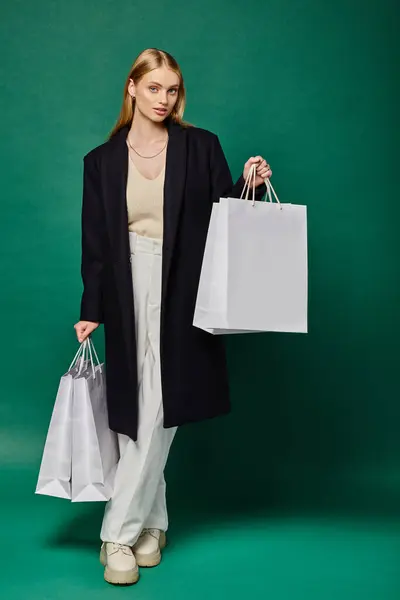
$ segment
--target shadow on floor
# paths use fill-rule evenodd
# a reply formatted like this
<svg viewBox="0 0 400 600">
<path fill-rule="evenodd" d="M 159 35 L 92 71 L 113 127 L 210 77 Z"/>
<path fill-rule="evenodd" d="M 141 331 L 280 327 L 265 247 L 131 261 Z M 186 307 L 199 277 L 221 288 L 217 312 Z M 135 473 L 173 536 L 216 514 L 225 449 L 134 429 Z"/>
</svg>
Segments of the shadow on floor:
<svg viewBox="0 0 400 600">
<path fill-rule="evenodd" d="M 309 493 L 290 497 L 290 491 L 294 481 L 285 486 L 285 482 L 270 482 L 281 495 L 270 496 L 257 494 L 255 490 L 253 494 L 241 494 L 236 487 L 236 494 L 233 482 L 223 492 L 220 487 L 217 494 L 207 486 L 188 489 L 185 481 L 175 476 L 168 487 L 169 525 L 169 538 L 171 544 L 189 539 L 198 533 L 230 527 L 243 522 L 290 519 L 294 517 L 323 518 L 327 517 L 350 519 L 355 522 L 360 520 L 372 522 L 376 519 L 389 521 L 400 520 L 400 509 L 398 501 L 384 501 L 382 495 L 365 494 L 365 490 L 348 489 L 331 495 L 327 489 L 325 497 L 320 493 L 312 500 Z M 98 550 L 100 542 L 99 535 L 104 509 L 104 503 L 76 504 L 76 515 L 64 521 L 47 543 L 50 547 L 73 547 L 83 549 Z M 303 489 L 307 488 L 307 482 L 302 481 Z M 309 481 L 308 486 L 311 491 L 313 482 Z"/>
</svg>

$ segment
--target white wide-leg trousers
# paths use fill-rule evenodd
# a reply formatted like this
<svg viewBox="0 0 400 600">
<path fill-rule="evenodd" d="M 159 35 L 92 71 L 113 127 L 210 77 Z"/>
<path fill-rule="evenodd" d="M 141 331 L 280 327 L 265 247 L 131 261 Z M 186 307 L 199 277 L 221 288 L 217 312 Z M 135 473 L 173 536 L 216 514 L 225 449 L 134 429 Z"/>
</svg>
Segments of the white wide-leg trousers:
<svg viewBox="0 0 400 600">
<path fill-rule="evenodd" d="M 171 444 L 178 427 L 164 429 L 160 363 L 160 312 L 161 294 L 162 240 L 144 237 L 129 231 L 134 296 L 138 373 L 138 397 L 139 411 L 138 438 L 135 442 L 125 435 L 118 434 L 120 453 L 113 494 L 106 507 L 100 536 L 102 540 L 129 545 L 135 544 L 143 528 L 155 528 L 166 531 L 168 527 L 164 470 Z"/>
</svg>

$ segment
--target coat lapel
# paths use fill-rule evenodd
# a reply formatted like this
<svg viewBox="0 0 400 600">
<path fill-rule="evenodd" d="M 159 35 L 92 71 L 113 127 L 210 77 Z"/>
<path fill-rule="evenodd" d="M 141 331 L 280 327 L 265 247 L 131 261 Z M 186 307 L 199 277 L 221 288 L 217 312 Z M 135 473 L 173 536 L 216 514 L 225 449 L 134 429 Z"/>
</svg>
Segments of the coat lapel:
<svg viewBox="0 0 400 600">
<path fill-rule="evenodd" d="M 103 171 L 103 179 L 104 199 L 107 228 L 118 281 L 121 295 L 121 306 L 123 307 L 127 299 L 125 287 L 120 279 L 122 272 L 129 274 L 130 282 L 129 260 L 130 256 L 126 194 L 129 155 L 126 143 L 126 138 L 130 127 L 127 125 L 114 135 L 108 143 L 108 152 Z M 164 202 L 162 286 L 162 304 L 163 306 L 167 290 L 172 258 L 178 229 L 179 218 L 183 200 L 186 176 L 187 146 L 186 129 L 180 125 L 169 119 L 167 123 L 169 138 L 167 149 L 164 188 Z M 133 302 L 133 295 L 129 301 Z"/>
<path fill-rule="evenodd" d="M 169 137 L 166 160 L 166 167 L 164 187 L 164 217 L 162 283 L 162 304 L 164 305 L 167 289 L 173 253 L 177 235 L 180 213 L 184 196 L 184 190 L 186 178 L 187 158 L 187 133 L 185 128 L 172 121 L 168 123 Z"/>
<path fill-rule="evenodd" d="M 103 172 L 105 173 L 103 183 L 107 227 L 108 231 L 111 248 L 114 260 L 121 263 L 125 258 L 128 262 L 130 253 L 129 248 L 128 219 L 126 199 L 126 193 L 128 169 L 128 149 L 126 143 L 126 138 L 129 128 L 126 126 L 121 129 L 109 142 L 106 164 Z"/>
<path fill-rule="evenodd" d="M 128 151 L 126 143 L 126 136 L 129 128 L 124 126 L 106 145 L 107 149 L 101 171 L 106 223 L 111 252 L 111 260 L 113 268 L 117 292 L 122 329 L 121 333 L 124 341 L 127 355 L 132 365 L 136 362 L 134 320 L 134 300 L 130 267 L 130 254 L 126 197 L 126 192 L 128 169 Z"/>
</svg>

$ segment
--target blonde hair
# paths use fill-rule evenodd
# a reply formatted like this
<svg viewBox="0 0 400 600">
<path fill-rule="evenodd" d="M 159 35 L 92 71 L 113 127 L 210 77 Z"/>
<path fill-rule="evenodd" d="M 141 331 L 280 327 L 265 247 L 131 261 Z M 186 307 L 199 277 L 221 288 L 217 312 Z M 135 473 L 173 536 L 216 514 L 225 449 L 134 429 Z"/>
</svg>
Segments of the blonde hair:
<svg viewBox="0 0 400 600">
<path fill-rule="evenodd" d="M 141 52 L 134 62 L 130 70 L 124 86 L 122 107 L 117 122 L 109 135 L 109 139 L 115 135 L 118 131 L 126 125 L 130 125 L 133 121 L 135 106 L 135 101 L 128 92 L 129 80 L 132 79 L 136 85 L 141 80 L 144 75 L 157 68 L 165 66 L 177 74 L 180 80 L 180 84 L 176 103 L 169 117 L 174 121 L 185 127 L 191 125 L 183 121 L 183 115 L 186 103 L 186 93 L 182 73 L 177 61 L 167 52 L 154 48 L 148 48 Z"/>
</svg>

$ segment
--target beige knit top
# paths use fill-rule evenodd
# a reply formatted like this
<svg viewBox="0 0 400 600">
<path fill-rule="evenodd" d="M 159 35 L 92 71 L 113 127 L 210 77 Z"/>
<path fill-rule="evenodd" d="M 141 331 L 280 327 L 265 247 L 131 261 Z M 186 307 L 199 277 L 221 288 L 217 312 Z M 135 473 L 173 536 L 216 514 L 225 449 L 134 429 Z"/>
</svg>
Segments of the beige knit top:
<svg viewBox="0 0 400 600">
<path fill-rule="evenodd" d="M 129 158 L 128 174 L 126 195 L 127 203 L 129 231 L 135 232 L 140 235 L 153 238 L 162 239 L 163 235 L 163 193 L 165 174 L 165 164 L 160 174 L 154 179 L 148 179 L 141 174 L 131 159 Z"/>
</svg>

